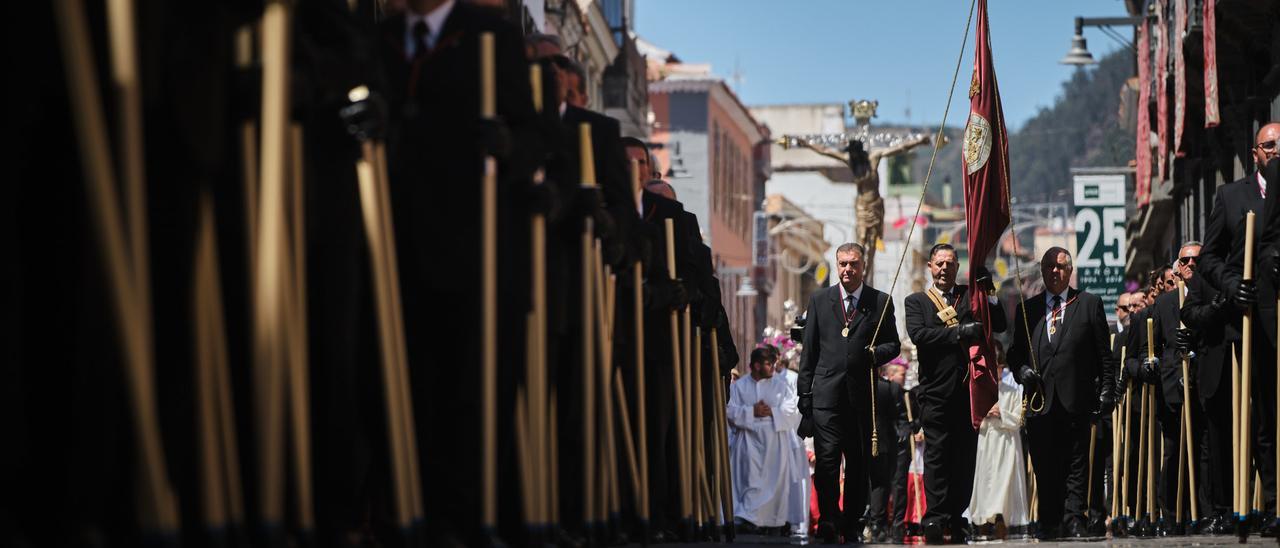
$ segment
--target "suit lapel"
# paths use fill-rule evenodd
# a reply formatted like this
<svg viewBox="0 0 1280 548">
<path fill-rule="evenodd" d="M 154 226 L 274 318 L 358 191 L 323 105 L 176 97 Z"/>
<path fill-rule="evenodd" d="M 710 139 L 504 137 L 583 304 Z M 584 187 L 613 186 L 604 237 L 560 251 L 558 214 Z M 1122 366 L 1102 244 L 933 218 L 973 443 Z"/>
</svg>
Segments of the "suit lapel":
<svg viewBox="0 0 1280 548">
<path fill-rule="evenodd" d="M 831 311 L 841 329 L 843 329 L 844 315 L 843 304 L 841 298 L 841 289 L 838 285 L 830 287 L 829 291 L 831 306 Z"/>
<path fill-rule="evenodd" d="M 1044 302 L 1046 294 L 1043 292 L 1034 297 L 1031 304 L 1027 306 L 1025 319 L 1031 327 L 1031 340 L 1035 342 L 1035 347 L 1042 347 L 1040 343 L 1042 337 L 1045 337 L 1045 322 L 1046 306 Z"/>
<path fill-rule="evenodd" d="M 857 311 L 850 324 L 850 333 L 855 332 L 857 328 L 867 316 L 873 313 L 874 303 L 877 299 L 874 290 L 864 286 L 861 296 L 858 300 L 856 308 Z"/>
</svg>

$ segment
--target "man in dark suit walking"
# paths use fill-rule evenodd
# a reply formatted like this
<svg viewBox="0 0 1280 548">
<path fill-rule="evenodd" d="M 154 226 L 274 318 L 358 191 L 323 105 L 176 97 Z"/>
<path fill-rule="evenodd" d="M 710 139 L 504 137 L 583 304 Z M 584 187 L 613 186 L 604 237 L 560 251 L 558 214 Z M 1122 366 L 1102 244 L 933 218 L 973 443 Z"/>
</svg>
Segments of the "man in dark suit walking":
<svg viewBox="0 0 1280 548">
<path fill-rule="evenodd" d="M 924 458 L 926 509 L 922 522 L 926 543 L 943 544 L 945 533 L 949 531 L 952 542 L 964 542 L 968 538 L 966 520 L 961 515 L 969 503 L 972 492 L 978 433 L 971 424 L 968 368 L 970 344 L 986 336 L 982 324 L 974 318 L 970 310 L 970 287 L 955 284 L 959 263 L 954 247 L 940 243 L 931 249 L 928 261 L 934 287 L 909 295 L 905 301 L 907 333 L 919 352 L 919 386 L 914 390 L 921 407 L 921 421 L 927 441 Z M 996 312 L 992 317 L 992 332 L 1004 332 L 1007 322 L 994 297 L 989 297 Z"/>
<path fill-rule="evenodd" d="M 838 284 L 812 294 L 809 302 L 798 382 L 800 411 L 810 425 L 815 439 L 815 467 L 814 482 L 820 509 L 819 535 L 825 543 L 837 543 L 842 530 L 846 541 L 860 541 L 862 526 L 859 519 L 868 500 L 868 467 L 871 455 L 872 413 L 894 409 L 890 402 L 876 402 L 881 409 L 872 406 L 870 389 L 876 368 L 897 356 L 900 350 L 892 301 L 889 296 L 864 284 L 864 250 L 860 244 L 846 243 L 837 248 Z M 843 517 L 838 499 L 841 491 L 840 466 L 842 457 L 845 462 L 845 479 L 843 495 Z M 890 431 L 879 435 L 886 440 L 894 437 Z"/>
<path fill-rule="evenodd" d="M 1008 362 L 1019 371 L 1018 380 L 1022 385 L 1041 385 L 1043 412 L 1027 421 L 1028 439 L 1037 481 L 1041 530 L 1039 536 L 1044 539 L 1056 538 L 1060 532 L 1073 537 L 1085 535 L 1084 511 L 1086 506 L 1089 427 L 1096 418 L 1110 413 L 1115 405 L 1114 393 L 1116 364 L 1110 350 L 1108 326 L 1100 297 L 1069 287 L 1069 281 L 1073 268 L 1069 251 L 1053 246 L 1042 256 L 1041 271 L 1046 289 L 1018 308 L 1013 345 Z"/>
</svg>

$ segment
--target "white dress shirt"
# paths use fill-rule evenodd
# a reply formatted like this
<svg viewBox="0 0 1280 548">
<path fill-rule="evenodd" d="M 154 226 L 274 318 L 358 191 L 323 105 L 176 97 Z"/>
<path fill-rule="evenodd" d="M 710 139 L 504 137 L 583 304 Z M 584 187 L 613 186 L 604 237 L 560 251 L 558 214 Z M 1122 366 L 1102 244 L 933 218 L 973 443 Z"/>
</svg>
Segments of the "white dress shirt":
<svg viewBox="0 0 1280 548">
<path fill-rule="evenodd" d="M 1068 287 L 1059 294 L 1054 294 L 1046 293 L 1045 301 L 1046 303 L 1046 313 L 1045 318 L 1046 334 L 1051 342 L 1053 339 L 1053 335 L 1049 330 L 1049 326 L 1051 326 L 1055 312 L 1064 316 L 1067 299 L 1070 288 Z M 1061 298 L 1058 304 L 1060 309 L 1055 311 L 1053 307 L 1054 296 Z"/>
<path fill-rule="evenodd" d="M 442 28 L 455 4 L 455 0 L 447 0 L 435 9 L 425 14 L 419 14 L 410 10 L 406 11 L 405 24 L 405 53 L 407 59 L 413 59 L 417 53 L 413 30 L 417 22 L 426 22 L 428 32 L 425 38 L 428 48 L 434 48 L 440 36 Z"/>
</svg>

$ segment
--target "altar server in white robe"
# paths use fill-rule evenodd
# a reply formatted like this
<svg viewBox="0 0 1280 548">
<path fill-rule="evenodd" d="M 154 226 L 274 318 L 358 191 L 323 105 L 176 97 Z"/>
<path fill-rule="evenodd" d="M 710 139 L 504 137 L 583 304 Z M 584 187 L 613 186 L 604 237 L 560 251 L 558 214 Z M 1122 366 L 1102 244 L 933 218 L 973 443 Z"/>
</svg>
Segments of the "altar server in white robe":
<svg viewBox="0 0 1280 548">
<path fill-rule="evenodd" d="M 998 390 L 998 403 L 989 411 L 980 428 L 973 490 L 968 514 L 972 522 L 979 525 L 994 522 L 997 514 L 1001 514 L 1007 527 L 1025 526 L 1028 521 L 1028 501 L 1024 459 L 1020 429 L 1023 417 L 1022 400 L 1022 386 L 1015 381 L 1013 373 L 1005 366 L 1003 348 L 997 343 L 996 348 L 1001 374 Z"/>
<path fill-rule="evenodd" d="M 810 495 L 810 479 L 811 473 L 808 461 L 808 453 L 804 441 L 795 430 L 791 430 L 788 437 L 790 444 L 795 455 L 791 463 L 794 469 L 788 504 L 789 509 L 805 509 L 802 513 L 802 521 L 798 522 L 788 519 L 794 529 L 791 533 L 801 536 L 806 536 L 809 529 L 808 510 Z M 797 387 L 798 374 L 795 369 L 798 353 L 793 349 L 775 359 L 775 375 L 785 378 L 789 388 L 792 392 L 798 394 Z M 776 346 L 773 351 L 777 353 Z"/>
<path fill-rule="evenodd" d="M 792 492 L 803 478 L 795 477 L 800 467 L 793 461 L 799 457 L 791 442 L 801 420 L 796 392 L 788 383 L 784 375 L 774 376 L 774 361 L 768 349 L 756 348 L 750 355 L 750 374 L 733 382 L 727 409 L 727 417 L 730 427 L 729 445 L 735 517 L 758 527 L 777 527 L 788 523 L 801 524 L 805 517 L 808 505 L 796 505 Z"/>
</svg>

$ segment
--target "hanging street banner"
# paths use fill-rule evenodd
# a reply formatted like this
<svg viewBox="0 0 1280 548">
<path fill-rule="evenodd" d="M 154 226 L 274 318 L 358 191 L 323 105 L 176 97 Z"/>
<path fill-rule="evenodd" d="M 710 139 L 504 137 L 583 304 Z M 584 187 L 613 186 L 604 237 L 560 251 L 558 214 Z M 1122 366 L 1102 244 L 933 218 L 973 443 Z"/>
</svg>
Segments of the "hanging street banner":
<svg viewBox="0 0 1280 548">
<path fill-rule="evenodd" d="M 1075 230 L 1077 235 L 1077 254 L 1075 270 L 1078 288 L 1101 297 L 1109 320 L 1114 321 L 1115 304 L 1124 287 L 1125 261 L 1125 175 L 1120 175 L 1074 175 Z"/>
</svg>

